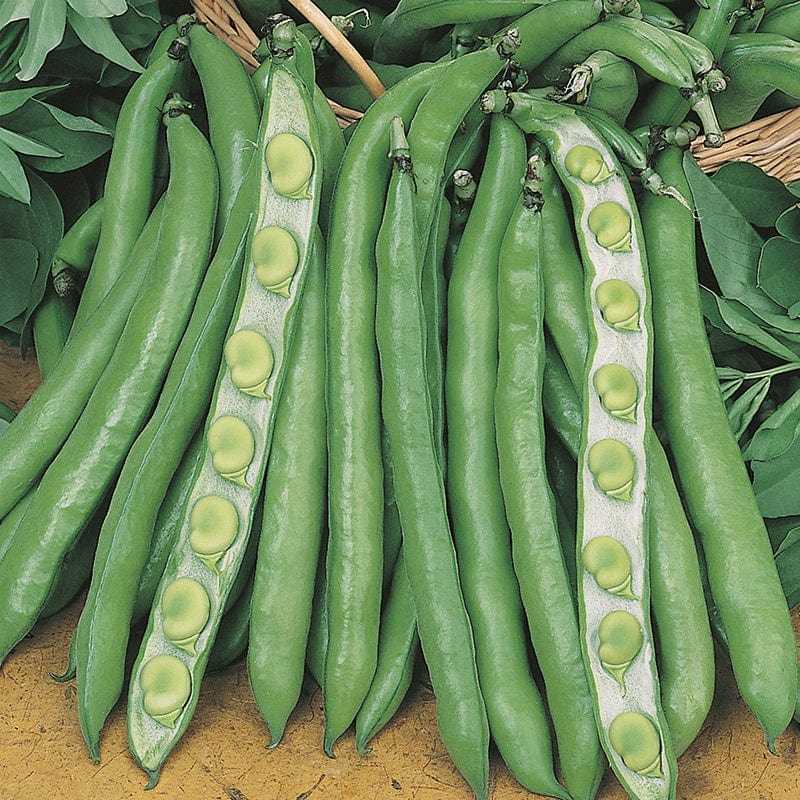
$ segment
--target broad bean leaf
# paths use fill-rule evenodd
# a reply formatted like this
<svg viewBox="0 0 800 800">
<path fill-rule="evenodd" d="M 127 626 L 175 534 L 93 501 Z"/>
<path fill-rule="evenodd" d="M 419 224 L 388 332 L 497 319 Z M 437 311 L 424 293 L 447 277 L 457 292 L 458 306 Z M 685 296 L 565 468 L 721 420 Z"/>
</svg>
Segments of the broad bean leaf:
<svg viewBox="0 0 800 800">
<path fill-rule="evenodd" d="M 800 242 L 800 204 L 795 204 L 784 211 L 777 219 L 775 225 L 776 231 L 782 236 L 794 242 Z"/>
<path fill-rule="evenodd" d="M 3 121 L 5 127 L 27 136 L 64 154 L 63 158 L 56 159 L 26 156 L 26 163 L 43 172 L 65 172 L 80 168 L 90 163 L 109 150 L 113 141 L 109 131 L 89 118 L 78 117 L 42 101 L 33 100 L 20 109 L 6 116 Z"/>
<path fill-rule="evenodd" d="M 786 361 L 798 360 L 798 355 L 761 326 L 745 306 L 736 301 L 719 296 L 701 286 L 701 304 L 704 315 L 711 325 L 725 333 L 733 336 L 743 342 Z"/>
<path fill-rule="evenodd" d="M 800 493 L 797 488 L 800 484 L 800 437 L 780 455 L 767 461 L 751 460 L 750 464 L 753 474 L 753 486 L 762 516 L 767 517 L 780 517 L 800 515 Z"/>
<path fill-rule="evenodd" d="M 747 460 L 768 461 L 781 455 L 794 443 L 800 433 L 800 390 L 790 395 L 775 411 L 768 419 L 763 422 L 755 432 L 742 455 Z"/>
<path fill-rule="evenodd" d="M 684 159 L 685 173 L 690 186 L 700 227 L 701 236 L 710 265 L 722 293 L 727 298 L 737 300 L 749 306 L 752 296 L 760 293 L 756 285 L 756 271 L 763 240 L 732 203 L 699 168 L 688 152 Z"/>
<path fill-rule="evenodd" d="M 741 161 L 732 161 L 721 167 L 710 179 L 715 185 L 739 211 L 745 220 L 754 226 L 766 228 L 774 227 L 779 216 L 797 201 L 796 199 L 780 180 L 766 173 L 759 167 L 749 162 Z"/>
<path fill-rule="evenodd" d="M 771 382 L 770 377 L 764 377 L 755 382 L 731 402 L 727 409 L 729 423 L 737 441 L 741 440 L 764 400 L 768 394 Z"/>
<path fill-rule="evenodd" d="M 25 203 L 30 201 L 30 189 L 26 174 L 18 157 L 9 146 L 0 140 L 0 194 Z"/>
<path fill-rule="evenodd" d="M 112 26 L 119 39 L 129 51 L 140 50 L 151 44 L 161 31 L 161 12 L 157 0 L 132 0 L 128 5 L 128 10 L 123 14 L 111 20 Z"/>
<path fill-rule="evenodd" d="M 787 309 L 791 307 L 800 300 L 800 244 L 780 236 L 775 236 L 770 238 L 764 243 L 758 265 L 758 284 L 766 294 L 777 303 Z"/>
<path fill-rule="evenodd" d="M 84 18 L 71 9 L 67 9 L 67 17 L 71 27 L 80 40 L 88 47 L 113 62 L 134 73 L 140 73 L 144 71 L 143 67 L 133 57 L 118 38 L 107 18 L 100 17 Z"/>
<path fill-rule="evenodd" d="M 25 19 L 29 19 L 32 13 L 35 4 L 37 0 L 6 0 L 0 8 L 0 29 L 10 22 Z"/>
<path fill-rule="evenodd" d="M 31 242 L 21 239 L 3 237 L 0 241 L 0 325 L 5 325 L 26 311 L 30 291 L 36 275 L 38 264 L 38 252 Z"/>
<path fill-rule="evenodd" d="M 126 0 L 68 0 L 69 5 L 80 15 L 84 17 L 110 17 L 120 15 L 126 12 L 127 6 Z"/>
<path fill-rule="evenodd" d="M 0 128 L 0 140 L 16 152 L 20 154 L 52 158 L 64 157 L 62 153 L 39 142 L 16 132 Z"/>
<path fill-rule="evenodd" d="M 800 540 L 800 521 L 795 517 L 784 518 L 785 525 L 781 526 L 783 535 L 775 551 L 775 556 L 786 550 Z"/>
<path fill-rule="evenodd" d="M 40 71 L 48 54 L 60 44 L 63 38 L 66 22 L 66 0 L 37 0 L 31 10 L 26 45 L 19 62 L 20 69 L 16 76 L 20 81 L 32 80 Z"/>
<path fill-rule="evenodd" d="M 789 607 L 792 608 L 800 602 L 800 542 L 796 542 L 781 552 L 775 559 L 776 566 Z"/>
<path fill-rule="evenodd" d="M 720 389 L 723 400 L 727 402 L 728 400 L 732 398 L 744 383 L 744 378 L 737 378 L 729 381 L 725 381 L 720 384 Z"/>
<path fill-rule="evenodd" d="M 8 114 L 22 107 L 27 101 L 36 97 L 40 97 L 46 94 L 58 91 L 67 87 L 69 83 L 63 83 L 58 85 L 43 86 L 21 89 L 13 89 L 0 92 L 0 117 Z"/>
</svg>

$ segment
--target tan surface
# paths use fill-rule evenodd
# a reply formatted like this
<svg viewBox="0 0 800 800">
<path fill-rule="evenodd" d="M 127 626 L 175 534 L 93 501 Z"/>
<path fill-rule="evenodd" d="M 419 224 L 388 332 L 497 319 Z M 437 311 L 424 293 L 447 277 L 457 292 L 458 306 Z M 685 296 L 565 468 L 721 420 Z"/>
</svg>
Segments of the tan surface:
<svg viewBox="0 0 800 800">
<path fill-rule="evenodd" d="M 363 758 L 356 753 L 351 732 L 341 739 L 335 759 L 328 759 L 321 750 L 322 728 L 321 695 L 315 687 L 304 695 L 289 723 L 283 743 L 273 751 L 265 750 L 266 730 L 251 695 L 244 664 L 205 678 L 198 707 L 188 730 L 165 764 L 158 786 L 144 795 L 145 776 L 128 755 L 123 705 L 113 711 L 103 735 L 100 765 L 94 765 L 86 752 L 77 722 L 74 683 L 58 684 L 47 673 L 63 670 L 70 635 L 80 609 L 80 599 L 55 618 L 43 621 L 8 657 L 0 670 L 0 800 L 154 800 L 158 798 L 208 800 L 468 800 L 471 795 L 450 762 L 436 731 L 434 698 L 426 685 L 417 686 L 392 723 L 374 739 L 372 755 Z M 677 800 L 796 800 L 800 797 L 800 732 L 795 724 L 778 740 L 778 757 L 767 753 L 759 726 L 742 704 L 724 660 L 720 659 L 715 705 L 700 735 L 680 761 Z M 18 408 L 39 379 L 33 361 L 22 366 L 9 349 L 0 344 L 0 399 Z M 538 797 L 523 790 L 494 757 L 491 800 L 529 800 Z M 624 800 L 627 796 L 610 774 L 601 787 L 597 800 Z"/>
</svg>

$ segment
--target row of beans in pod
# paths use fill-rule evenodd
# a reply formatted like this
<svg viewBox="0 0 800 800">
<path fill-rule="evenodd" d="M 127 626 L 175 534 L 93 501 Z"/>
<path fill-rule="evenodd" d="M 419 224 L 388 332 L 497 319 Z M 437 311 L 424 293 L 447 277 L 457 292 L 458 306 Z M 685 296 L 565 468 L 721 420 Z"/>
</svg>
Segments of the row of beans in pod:
<svg viewBox="0 0 800 800">
<path fill-rule="evenodd" d="M 88 578 L 88 589 L 61 680 L 75 680 L 80 727 L 91 757 L 99 761 L 102 727 L 125 690 L 130 751 L 153 785 L 192 718 L 205 672 L 245 658 L 252 691 L 273 747 L 280 743 L 309 672 L 323 690 L 325 753 L 352 728 L 361 753 L 398 712 L 421 666 L 435 693 L 439 736 L 475 797 L 490 796 L 490 743 L 526 791 L 562 798 L 594 798 L 608 765 L 632 799 L 673 800 L 679 787 L 677 759 L 698 735 L 714 698 L 714 654 L 697 545 L 702 545 L 709 589 L 722 616 L 738 687 L 773 749 L 796 709 L 797 663 L 788 609 L 717 386 L 700 310 L 663 301 L 660 279 L 696 286 L 692 200 L 683 172 L 683 150 L 703 126 L 709 144 L 720 138 L 707 83 L 694 75 L 705 54 L 657 34 L 643 47 L 644 22 L 627 11 L 592 0 L 552 0 L 463 51 L 405 72 L 344 135 L 317 81 L 312 45 L 287 16 L 269 17 L 255 73 L 190 15 L 167 28 L 123 106 L 101 210 L 78 222 L 58 260 L 86 274 L 74 326 L 50 375 L 0 437 L 0 651 L 4 659 L 39 619 L 64 607 Z M 603 42 L 682 95 L 684 114 L 635 136 L 616 117 L 620 92 L 597 93 L 588 108 L 548 84 L 556 62 Z M 697 409 L 679 378 L 700 373 L 715 404 Z M 664 228 L 681 232 L 673 252 L 647 245 Z M 677 324 L 692 332 L 692 346 L 676 347 L 664 333 Z M 659 404 L 673 464 L 653 428 L 654 400 Z M 160 146 L 170 161 L 166 187 L 155 179 Z"/>
</svg>

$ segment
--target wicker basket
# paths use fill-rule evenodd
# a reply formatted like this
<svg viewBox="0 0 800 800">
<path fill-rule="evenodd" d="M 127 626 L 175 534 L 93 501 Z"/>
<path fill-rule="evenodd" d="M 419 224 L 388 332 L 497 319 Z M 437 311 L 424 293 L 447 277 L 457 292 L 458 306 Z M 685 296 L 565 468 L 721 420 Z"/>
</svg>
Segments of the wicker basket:
<svg viewBox="0 0 800 800">
<path fill-rule="evenodd" d="M 690 148 L 698 164 L 705 172 L 712 173 L 729 161 L 750 161 L 786 183 L 800 178 L 800 107 L 755 120 L 743 126 L 727 131 L 725 144 L 718 148 L 705 148 L 699 139 Z M 260 40 L 243 18 L 233 0 L 191 0 L 197 17 L 212 32 L 232 47 L 252 73 L 258 64 L 252 53 Z M 317 27 L 350 65 L 369 91 L 377 98 L 384 88 L 364 59 L 332 25 L 324 13 L 309 0 L 288 0 L 298 11 Z M 342 126 L 345 127 L 362 116 L 360 112 L 344 107 L 329 100 Z"/>
</svg>

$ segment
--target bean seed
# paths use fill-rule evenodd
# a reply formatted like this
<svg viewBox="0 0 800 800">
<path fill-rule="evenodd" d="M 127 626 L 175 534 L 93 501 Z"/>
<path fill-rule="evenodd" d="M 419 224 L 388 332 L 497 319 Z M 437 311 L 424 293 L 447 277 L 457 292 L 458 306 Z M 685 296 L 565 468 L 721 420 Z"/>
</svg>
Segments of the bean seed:
<svg viewBox="0 0 800 800">
<path fill-rule="evenodd" d="M 600 183 L 613 174 L 604 161 L 602 156 L 598 150 L 590 146 L 584 145 L 576 145 L 569 150 L 565 159 L 565 167 L 570 174 L 586 183 L 595 184 Z"/>
<path fill-rule="evenodd" d="M 139 681 L 143 694 L 143 702 L 146 713 L 165 727 L 173 728 L 191 693 L 191 678 L 188 668 L 178 657 L 167 654 L 160 654 L 149 660 L 142 668 Z"/>
<path fill-rule="evenodd" d="M 604 281 L 596 287 L 595 298 L 604 320 L 608 325 L 618 330 L 640 331 L 640 320 L 639 297 L 633 288 L 625 281 L 613 278 Z"/>
<path fill-rule="evenodd" d="M 234 505 L 224 497 L 217 495 L 208 495 L 199 499 L 193 507 L 189 518 L 190 530 L 189 544 L 194 553 L 215 572 L 217 572 L 217 563 L 234 541 L 238 533 L 239 525 L 238 514 Z"/>
<path fill-rule="evenodd" d="M 632 566 L 630 556 L 625 546 L 613 537 L 600 535 L 593 538 L 587 542 L 583 549 L 582 556 L 584 567 L 594 578 L 598 586 L 612 594 L 631 599 L 637 599 L 632 590 Z"/>
<path fill-rule="evenodd" d="M 231 372 L 231 381 L 239 390 L 254 397 L 269 398 L 266 389 L 274 364 L 273 350 L 266 338 L 256 331 L 248 329 L 242 329 L 230 336 L 224 347 L 224 358 Z"/>
<path fill-rule="evenodd" d="M 299 251 L 297 243 L 290 232 L 278 226 L 267 226 L 258 231 L 253 238 L 252 257 L 256 268 L 255 272 L 257 281 L 271 292 L 289 298 L 289 286 L 299 263 Z"/>
<path fill-rule="evenodd" d="M 308 190 L 313 168 L 313 156 L 307 144 L 299 137 L 291 133 L 279 133 L 268 142 L 265 151 L 265 157 L 271 183 L 275 191 L 282 195 L 295 199 L 310 199 Z"/>
<path fill-rule="evenodd" d="M 161 597 L 162 615 L 162 626 L 166 637 L 176 646 L 184 650 L 192 656 L 196 655 L 194 646 L 209 617 L 210 603 L 208 593 L 201 583 L 191 578 L 179 578 L 172 581 L 165 587 Z"/>
<path fill-rule="evenodd" d="M 624 675 L 641 649 L 644 639 L 642 630 L 637 619 L 630 612 L 623 610 L 614 610 L 604 616 L 598 628 L 598 636 L 599 640 L 598 655 L 604 669 L 620 684 L 624 695 L 625 689 Z"/>
<path fill-rule="evenodd" d="M 212 464 L 217 473 L 223 477 L 248 489 L 252 487 L 246 482 L 245 475 L 254 455 L 255 449 L 255 440 L 252 432 L 246 423 L 237 417 L 228 415 L 217 418 L 209 427 L 208 434 L 208 446 L 212 456 Z"/>
<path fill-rule="evenodd" d="M 626 710 L 613 719 L 608 730 L 609 740 L 615 751 L 621 756 L 625 766 L 638 773 L 650 777 L 661 777 L 661 742 L 657 728 L 649 718 L 640 712 Z"/>
<path fill-rule="evenodd" d="M 595 389 L 600 397 L 602 407 L 610 414 L 617 418 L 632 422 L 636 422 L 636 405 L 638 398 L 638 386 L 631 372 L 620 364 L 613 363 L 601 366 L 593 375 L 593 384 Z"/>
<path fill-rule="evenodd" d="M 595 235 L 597 241 L 600 246 L 612 252 L 631 252 L 631 217 L 627 210 L 621 205 L 614 201 L 605 201 L 600 203 L 589 212 L 587 221 L 589 228 Z"/>
<path fill-rule="evenodd" d="M 587 462 L 590 471 L 594 477 L 597 487 L 609 497 L 628 501 L 632 500 L 632 489 L 635 470 L 635 466 L 633 454 L 627 446 L 618 440 L 609 438 L 597 441 L 589 450 Z"/>
</svg>

